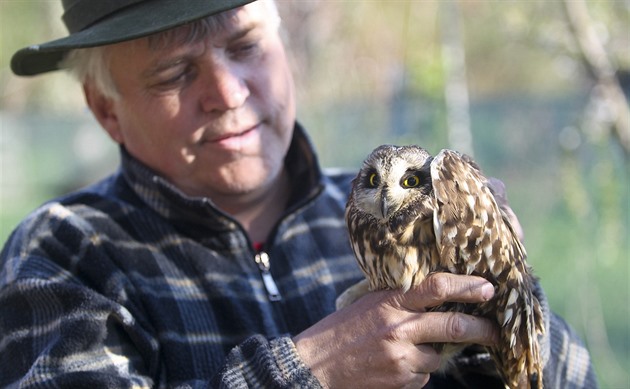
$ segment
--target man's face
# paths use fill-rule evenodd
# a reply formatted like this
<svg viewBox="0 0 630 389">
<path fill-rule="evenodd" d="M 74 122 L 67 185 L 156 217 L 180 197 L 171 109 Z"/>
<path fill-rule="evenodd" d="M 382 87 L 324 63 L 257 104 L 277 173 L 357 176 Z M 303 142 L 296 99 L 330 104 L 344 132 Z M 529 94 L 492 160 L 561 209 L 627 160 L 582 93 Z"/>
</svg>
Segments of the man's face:
<svg viewBox="0 0 630 389">
<path fill-rule="evenodd" d="M 125 146 L 132 155 L 167 178 L 189 196 L 228 196 L 260 192 L 271 185 L 283 167 L 283 161 L 290 142 L 295 116 L 293 83 L 283 47 L 272 15 L 265 4 L 258 1 L 240 8 L 226 29 L 199 42 L 180 45 L 171 45 L 164 49 L 151 49 L 146 38 L 114 45 L 109 50 L 109 66 L 120 97 L 108 103 L 110 113 L 100 121 L 114 139 Z"/>
</svg>

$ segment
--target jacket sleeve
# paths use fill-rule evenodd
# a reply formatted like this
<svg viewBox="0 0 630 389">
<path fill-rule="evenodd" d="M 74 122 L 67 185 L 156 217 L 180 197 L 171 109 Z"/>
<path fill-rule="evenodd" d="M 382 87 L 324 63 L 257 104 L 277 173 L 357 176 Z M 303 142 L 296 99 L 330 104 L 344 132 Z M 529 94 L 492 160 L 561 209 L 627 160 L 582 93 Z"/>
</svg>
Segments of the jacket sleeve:
<svg viewBox="0 0 630 389">
<path fill-rule="evenodd" d="M 298 355 L 294 344 L 289 337 L 284 337 L 268 340 L 258 335 L 249 338 L 230 352 L 223 369 L 215 378 L 212 386 L 223 388 L 251 388 L 255 387 L 274 388 L 292 388 L 299 387 L 316 389 L 321 387 L 320 383 L 312 374 L 309 368 L 304 365 Z"/>
<path fill-rule="evenodd" d="M 290 338 L 284 337 L 269 340 L 260 335 L 251 337 L 233 349 L 219 364 L 220 368 L 206 368 L 207 375 L 174 380 L 165 371 L 176 369 L 172 364 L 168 366 L 162 357 L 159 331 L 143 312 L 142 301 L 134 297 L 134 288 L 142 287 L 133 284 L 111 263 L 99 257 L 102 253 L 89 229 L 80 219 L 66 215 L 62 218 L 41 215 L 27 221 L 14 232 L 0 255 L 0 387 L 17 388 L 67 387 L 106 388 L 206 388 L 222 387 L 233 388 L 254 387 L 285 388 L 298 386 L 318 388 L 319 384 L 300 360 Z M 176 363 L 193 363 L 183 354 Z M 80 258 L 91 257 L 88 266 Z M 92 272 L 91 277 L 78 277 L 87 272 Z"/>
<path fill-rule="evenodd" d="M 534 293 L 540 302 L 545 320 L 546 333 L 540 338 L 542 358 L 545 362 L 543 373 L 543 383 L 545 388 L 580 389 L 597 389 L 597 385 L 590 355 L 580 338 L 564 320 L 551 311 L 547 298 L 540 283 L 536 283 Z"/>
<path fill-rule="evenodd" d="M 72 387 L 109 388 L 152 387 L 158 370 L 157 359 L 147 360 L 145 355 L 157 355 L 155 340 L 122 304 L 97 292 L 73 274 L 72 265 L 89 244 L 76 229 L 67 229 L 66 239 L 57 239 L 52 227 L 61 224 L 58 219 L 40 216 L 24 222 L 13 234 L 4 247 L 0 257 L 0 387 L 32 388 L 45 387 Z M 62 265 L 50 257 L 62 257 L 68 259 Z M 92 269 L 97 273 L 103 269 Z M 104 279 L 108 276 L 103 272 Z"/>
<path fill-rule="evenodd" d="M 100 297 L 85 291 L 80 286 L 41 279 L 23 279 L 7 285 L 3 285 L 0 294 L 0 387 L 36 388 L 41 387 L 86 387 L 97 388 L 116 387 L 120 388 L 141 387 L 151 387 L 153 383 L 144 360 L 140 356 L 137 347 L 147 347 L 146 339 L 136 339 L 137 345 L 127 335 L 125 328 L 134 327 L 133 319 L 125 310 L 115 306 Z"/>
<path fill-rule="evenodd" d="M 197 380 L 186 382 L 168 382 L 167 377 L 159 378 L 159 364 L 157 360 L 147 361 L 147 356 L 159 354 L 155 340 L 144 332 L 125 309 L 85 290 L 82 286 L 54 281 L 27 279 L 3 286 L 0 297 L 0 387 L 14 387 L 35 388 L 42 387 L 147 388 L 153 387 L 234 388 L 264 387 L 268 388 L 321 387 L 318 381 L 301 361 L 290 338 L 284 337 L 268 340 L 259 335 L 251 337 L 231 351 L 223 368 L 212 382 Z"/>
<path fill-rule="evenodd" d="M 544 380 L 545 388 L 588 389 L 596 389 L 598 386 L 592 362 L 588 351 L 581 340 L 569 325 L 560 317 L 552 313 L 550 316 L 550 325 L 548 329 L 549 350 L 550 356 L 544 370 Z"/>
</svg>

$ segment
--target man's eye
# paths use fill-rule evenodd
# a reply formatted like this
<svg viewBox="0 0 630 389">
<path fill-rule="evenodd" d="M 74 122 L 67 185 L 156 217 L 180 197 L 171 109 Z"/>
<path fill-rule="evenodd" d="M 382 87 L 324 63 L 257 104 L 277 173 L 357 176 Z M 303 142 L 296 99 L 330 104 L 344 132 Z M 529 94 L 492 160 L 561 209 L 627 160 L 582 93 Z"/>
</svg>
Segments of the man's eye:
<svg viewBox="0 0 630 389">
<path fill-rule="evenodd" d="M 176 84 L 184 80 L 186 76 L 186 73 L 181 73 L 176 76 L 166 80 L 160 82 L 159 85 L 169 85 Z"/>
<path fill-rule="evenodd" d="M 255 55 L 259 53 L 260 49 L 260 46 L 257 40 L 256 42 L 248 42 L 236 44 L 232 46 L 229 50 L 230 54 L 235 58 L 239 59 L 240 58 L 247 58 Z"/>
<path fill-rule="evenodd" d="M 166 76 L 162 79 L 157 81 L 154 86 L 159 89 L 168 89 L 178 87 L 187 83 L 194 76 L 194 72 L 190 66 L 170 76 Z"/>
</svg>

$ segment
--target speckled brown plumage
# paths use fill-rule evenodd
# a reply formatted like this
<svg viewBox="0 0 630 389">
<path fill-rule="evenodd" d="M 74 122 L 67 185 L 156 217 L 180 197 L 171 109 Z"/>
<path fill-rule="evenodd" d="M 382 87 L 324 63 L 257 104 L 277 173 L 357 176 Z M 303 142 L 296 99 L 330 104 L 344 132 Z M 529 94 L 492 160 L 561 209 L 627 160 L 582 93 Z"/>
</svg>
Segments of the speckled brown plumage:
<svg viewBox="0 0 630 389">
<path fill-rule="evenodd" d="M 366 276 L 369 290 L 401 288 L 405 291 L 420 283 L 429 273 L 443 271 L 460 274 L 478 275 L 487 279 L 495 285 L 495 297 L 489 302 L 475 305 L 451 303 L 434 308 L 441 311 L 459 311 L 495 319 L 502 330 L 500 345 L 489 350 L 506 385 L 511 388 L 542 388 L 542 364 L 537 337 L 544 331 L 542 313 L 538 301 L 532 292 L 534 279 L 526 260 L 526 253 L 507 216 L 498 205 L 485 178 L 476 164 L 468 157 L 454 151 L 443 150 L 434 158 L 425 150 L 416 146 L 386 146 L 379 146 L 368 156 L 354 182 L 345 214 L 353 248 L 360 266 Z M 366 288 L 357 285 L 339 298 L 338 305 L 343 306 L 357 298 Z M 447 355 L 460 351 L 463 345 L 434 345 Z"/>
</svg>

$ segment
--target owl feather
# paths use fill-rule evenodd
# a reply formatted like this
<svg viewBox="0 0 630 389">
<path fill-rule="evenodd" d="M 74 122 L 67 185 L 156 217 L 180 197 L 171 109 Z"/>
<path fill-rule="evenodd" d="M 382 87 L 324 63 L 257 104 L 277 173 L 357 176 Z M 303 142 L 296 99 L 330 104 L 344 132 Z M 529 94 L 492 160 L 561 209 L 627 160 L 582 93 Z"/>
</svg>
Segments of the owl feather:
<svg viewBox="0 0 630 389">
<path fill-rule="evenodd" d="M 486 317 L 496 321 L 500 329 L 500 343 L 488 349 L 504 382 L 508 388 L 542 388 L 542 365 L 538 336 L 544 332 L 543 318 L 540 304 L 533 292 L 535 279 L 526 261 L 526 253 L 504 209 L 500 207 L 479 167 L 467 156 L 451 150 L 443 150 L 434 158 L 421 147 L 384 145 L 377 148 L 368 156 L 354 181 L 346 210 L 346 218 L 352 247 L 359 265 L 366 277 L 366 281 L 351 288 L 340 296 L 337 303 L 339 308 L 349 304 L 369 290 L 398 289 L 405 291 L 420 284 L 431 272 L 444 272 L 481 276 L 495 285 L 495 298 L 482 304 L 448 303 L 431 309 L 437 311 L 455 311 Z M 448 358 L 465 347 L 458 344 L 438 344 L 433 346 Z"/>
</svg>

